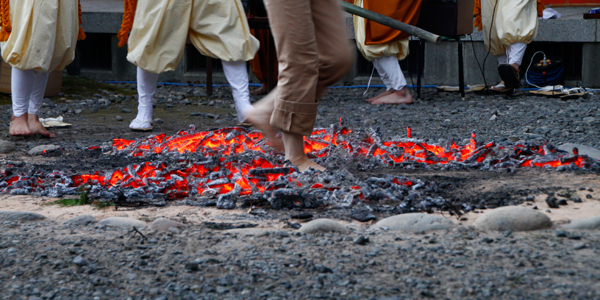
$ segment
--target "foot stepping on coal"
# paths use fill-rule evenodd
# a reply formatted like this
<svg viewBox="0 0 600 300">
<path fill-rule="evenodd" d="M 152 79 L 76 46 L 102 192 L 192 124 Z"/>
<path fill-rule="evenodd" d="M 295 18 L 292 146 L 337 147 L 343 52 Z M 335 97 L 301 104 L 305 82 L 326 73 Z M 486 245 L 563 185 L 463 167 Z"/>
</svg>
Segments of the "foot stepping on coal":
<svg viewBox="0 0 600 300">
<path fill-rule="evenodd" d="M 477 228 L 481 230 L 498 231 L 528 231 L 544 229 L 552 226 L 552 223 L 549 217 L 545 214 L 527 207 L 515 206 L 510 206 L 506 207 L 501 207 L 488 211 L 479 217 L 473 224 Z"/>
</svg>

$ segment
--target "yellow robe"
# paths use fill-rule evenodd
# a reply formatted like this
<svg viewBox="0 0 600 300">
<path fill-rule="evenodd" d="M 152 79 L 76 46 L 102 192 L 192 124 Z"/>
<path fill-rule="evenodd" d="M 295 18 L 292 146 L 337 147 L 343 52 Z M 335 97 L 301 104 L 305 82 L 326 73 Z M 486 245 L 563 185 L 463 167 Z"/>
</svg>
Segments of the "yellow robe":
<svg viewBox="0 0 600 300">
<path fill-rule="evenodd" d="M 78 0 L 10 0 L 10 16 L 12 31 L 7 41 L 1 44 L 2 58 L 13 67 L 23 70 L 35 70 L 39 72 L 49 72 L 55 70 L 62 70 L 73 61 L 79 30 Z"/>
<path fill-rule="evenodd" d="M 538 2 L 535 0 L 481 0 L 481 18 L 483 27 L 484 41 L 486 47 L 493 56 L 502 55 L 506 54 L 507 47 L 512 44 L 519 43 L 529 44 L 536 37 L 538 28 Z M 496 5 L 496 12 L 494 16 L 494 8 Z M 492 15 L 494 17 L 492 23 Z"/>
<path fill-rule="evenodd" d="M 385 56 L 395 56 L 400 60 L 405 58 L 409 53 L 409 43 L 407 34 L 394 30 L 372 22 L 368 22 L 363 18 L 355 15 L 353 16 L 356 42 L 359 50 L 368 61 Z M 415 0 L 414 2 L 408 3 L 402 3 L 407 11 L 397 13 L 408 19 L 400 21 L 413 25 L 417 24 L 421 1 Z M 369 8 L 363 0 L 355 0 L 354 4 L 360 7 Z M 372 2 L 378 6 L 382 3 Z"/>
<path fill-rule="evenodd" d="M 259 42 L 250 33 L 244 10 L 239 0 L 138 0 L 134 21 L 128 41 L 128 54 L 127 59 L 145 71 L 156 73 L 175 70 L 183 55 L 185 44 L 188 37 L 192 43 L 203 55 L 227 61 L 248 61 L 254 57 L 259 47 Z"/>
</svg>

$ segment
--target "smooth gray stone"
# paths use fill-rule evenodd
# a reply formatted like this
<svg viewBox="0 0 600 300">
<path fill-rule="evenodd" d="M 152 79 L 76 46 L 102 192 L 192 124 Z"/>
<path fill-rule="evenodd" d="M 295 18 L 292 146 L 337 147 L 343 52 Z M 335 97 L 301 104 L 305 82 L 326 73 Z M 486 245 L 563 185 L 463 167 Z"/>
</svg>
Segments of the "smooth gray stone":
<svg viewBox="0 0 600 300">
<path fill-rule="evenodd" d="M 312 221 L 308 222 L 302 226 L 299 230 L 301 233 L 310 234 L 308 233 L 330 232 L 349 233 L 349 229 L 343 225 L 333 220 L 329 219 L 317 219 Z"/>
<path fill-rule="evenodd" d="M 86 225 L 95 223 L 99 222 L 91 215 L 81 215 L 73 218 L 69 219 L 64 222 L 64 224 L 77 225 Z"/>
<path fill-rule="evenodd" d="M 516 206 L 510 206 L 506 207 L 501 207 L 488 211 L 479 217 L 473 224 L 477 228 L 481 230 L 504 231 L 526 231 L 537 230 L 551 227 L 552 225 L 550 218 L 543 213 L 526 207 Z"/>
<path fill-rule="evenodd" d="M 16 222 L 35 221 L 42 220 L 46 219 L 46 217 L 40 214 L 30 212 L 8 211 L 0 211 L 0 221 L 11 221 Z"/>
<path fill-rule="evenodd" d="M 579 144 L 567 143 L 566 143 L 559 146 L 558 149 L 565 151 L 566 151 L 572 154 L 573 153 L 572 151 L 574 147 L 578 148 L 578 151 L 580 155 L 587 155 L 592 158 L 599 160 L 600 160 L 600 149 L 595 148 Z"/>
<path fill-rule="evenodd" d="M 570 223 L 562 225 L 561 228 L 570 229 L 591 230 L 596 229 L 600 229 L 600 215 L 594 217 L 585 219 L 576 219 L 571 221 Z"/>
<path fill-rule="evenodd" d="M 0 140 L 0 154 L 4 154 L 9 153 L 15 150 L 16 149 L 16 145 L 12 142 L 8 141 Z"/>
<path fill-rule="evenodd" d="M 182 223 L 178 222 L 165 218 L 158 218 L 149 225 L 149 229 L 157 231 L 166 231 L 170 229 L 168 228 L 176 228 L 178 229 L 187 227 L 187 225 Z"/>
<path fill-rule="evenodd" d="M 238 229 L 234 229 L 226 230 L 226 232 L 237 234 L 240 236 L 251 236 L 260 237 L 267 236 L 269 235 L 269 231 L 263 229 L 255 228 L 240 228 Z"/>
<path fill-rule="evenodd" d="M 129 218 L 121 217 L 109 217 L 98 222 L 98 224 L 108 226 L 127 228 L 131 228 L 136 227 L 138 228 L 147 226 L 147 223 L 144 222 L 139 220 Z"/>
<path fill-rule="evenodd" d="M 54 151 L 60 149 L 60 147 L 61 146 L 49 144 L 51 145 L 43 145 L 37 146 L 28 151 L 28 154 L 32 156 L 42 155 L 44 152 L 45 151 Z"/>
<path fill-rule="evenodd" d="M 374 225 L 375 228 L 384 228 L 391 231 L 405 231 L 409 232 L 430 231 L 446 229 L 455 225 L 451 220 L 440 216 L 423 213 L 410 213 L 408 214 L 403 214 L 390 217 L 381 220 Z"/>
</svg>

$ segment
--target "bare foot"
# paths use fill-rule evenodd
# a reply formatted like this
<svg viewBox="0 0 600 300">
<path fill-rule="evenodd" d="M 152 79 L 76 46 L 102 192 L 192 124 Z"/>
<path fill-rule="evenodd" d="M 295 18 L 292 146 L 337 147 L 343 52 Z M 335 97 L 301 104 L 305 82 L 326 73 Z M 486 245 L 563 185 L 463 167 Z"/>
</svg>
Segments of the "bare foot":
<svg viewBox="0 0 600 300">
<path fill-rule="evenodd" d="M 250 91 L 250 94 L 253 95 L 266 95 L 268 92 L 267 86 L 263 84 L 260 88 Z"/>
<path fill-rule="evenodd" d="M 304 144 L 304 138 L 302 135 L 289 132 L 283 132 L 282 135 L 283 135 L 282 139 L 284 143 L 285 147 L 285 158 L 288 160 L 298 168 L 300 172 L 304 172 L 306 170 L 310 167 L 316 170 L 323 171 L 326 169 L 324 167 L 309 159 L 305 153 Z"/>
<path fill-rule="evenodd" d="M 386 96 L 380 98 L 372 102 L 370 103 L 374 105 L 385 104 L 409 104 L 413 103 L 413 98 L 409 91 L 407 87 L 405 87 L 398 91 L 394 91 L 394 92 Z"/>
<path fill-rule="evenodd" d="M 392 94 L 395 91 L 392 89 L 388 89 L 390 90 L 387 90 L 374 97 L 365 100 L 368 102 L 372 102 L 382 97 Z"/>
<path fill-rule="evenodd" d="M 324 171 L 327 169 L 326 168 L 318 164 L 312 160 L 308 159 L 309 158 L 305 156 L 299 158 L 295 160 L 289 159 L 290 162 L 299 169 L 300 173 L 305 171 L 310 167 L 316 170 L 320 171 Z"/>
<path fill-rule="evenodd" d="M 10 124 L 9 131 L 10 135 L 15 136 L 21 136 L 32 135 L 33 133 L 30 128 L 28 124 L 28 114 L 26 113 L 19 117 L 15 117 L 13 114 L 11 121 L 12 120 Z"/>
<path fill-rule="evenodd" d="M 56 136 L 55 134 L 48 131 L 42 124 L 39 120 L 38 116 L 33 114 L 29 114 L 28 119 L 29 128 L 30 128 L 33 134 L 39 134 L 45 137 L 50 138 L 55 138 Z"/>
<path fill-rule="evenodd" d="M 273 91 L 261 100 L 254 105 L 254 109 L 249 112 L 248 113 L 245 121 L 250 123 L 256 128 L 262 132 L 264 136 L 270 143 L 272 147 L 279 151 L 284 152 L 284 147 L 283 142 L 277 136 L 276 131 L 270 124 L 270 120 L 274 107 L 275 92 Z"/>
</svg>

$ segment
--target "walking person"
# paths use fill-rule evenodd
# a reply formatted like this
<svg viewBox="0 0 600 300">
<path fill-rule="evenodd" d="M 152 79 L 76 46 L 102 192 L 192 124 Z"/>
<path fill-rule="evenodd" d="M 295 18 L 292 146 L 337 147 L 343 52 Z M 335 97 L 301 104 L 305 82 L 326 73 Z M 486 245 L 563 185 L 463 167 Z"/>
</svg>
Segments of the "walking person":
<svg viewBox="0 0 600 300">
<path fill-rule="evenodd" d="M 2 19 L 0 35 L 2 59 L 12 67 L 11 74 L 11 93 L 13 114 L 9 130 L 10 135 L 19 136 L 38 134 L 52 139 L 56 135 L 48 131 L 39 120 L 39 110 L 42 104 L 49 73 L 55 70 L 62 70 L 74 59 L 77 40 L 85 39 L 85 34 L 81 28 L 81 12 L 79 0 L 0 0 L 0 15 Z"/>
<path fill-rule="evenodd" d="M 254 57 L 259 47 L 259 42 L 250 33 L 243 6 L 239 0 L 125 0 L 125 11 L 122 28 L 118 35 L 120 41 L 119 46 L 129 45 L 127 59 L 137 66 L 137 86 L 139 98 L 138 112 L 136 117 L 129 126 L 133 131 L 148 131 L 153 129 L 153 105 L 152 101 L 160 73 L 175 70 L 183 55 L 187 37 L 202 55 L 222 60 L 224 73 L 231 87 L 239 122 L 243 122 L 252 108 L 249 98 L 248 77 L 246 62 Z"/>
<path fill-rule="evenodd" d="M 248 121 L 260 129 L 275 147 L 285 151 L 285 157 L 301 171 L 311 168 L 324 171 L 324 167 L 309 159 L 305 153 L 303 138 L 312 134 L 319 103 L 328 86 L 332 85 L 344 76 L 353 63 L 352 47 L 347 36 L 342 10 L 338 0 L 264 0 L 277 52 L 278 64 L 278 80 L 277 87 L 255 105 L 255 109 L 249 113 Z M 282 132 L 282 141 L 277 140 L 276 131 Z"/>
</svg>

